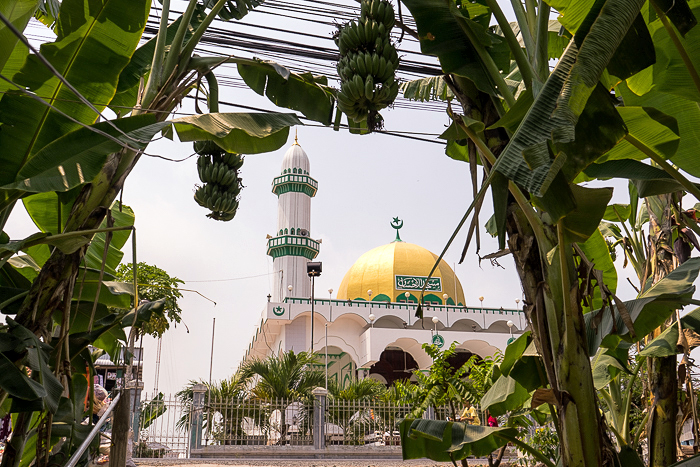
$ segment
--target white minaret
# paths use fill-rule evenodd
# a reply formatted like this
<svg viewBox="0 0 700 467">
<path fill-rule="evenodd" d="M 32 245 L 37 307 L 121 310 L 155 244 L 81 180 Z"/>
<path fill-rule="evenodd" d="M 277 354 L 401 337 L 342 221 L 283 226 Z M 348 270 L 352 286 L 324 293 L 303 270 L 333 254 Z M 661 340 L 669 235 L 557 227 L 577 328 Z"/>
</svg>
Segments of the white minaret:
<svg viewBox="0 0 700 467">
<path fill-rule="evenodd" d="M 283 159 L 280 176 L 273 179 L 272 190 L 278 197 L 278 226 L 274 236 L 268 240 L 267 254 L 274 258 L 275 285 L 272 295 L 272 301 L 278 302 L 287 297 L 311 298 L 311 283 L 306 271 L 306 263 L 316 257 L 319 252 L 319 243 L 310 238 L 310 211 L 311 199 L 316 193 L 318 185 L 316 180 L 309 176 L 310 167 L 308 157 L 296 140 L 286 153 Z"/>
</svg>

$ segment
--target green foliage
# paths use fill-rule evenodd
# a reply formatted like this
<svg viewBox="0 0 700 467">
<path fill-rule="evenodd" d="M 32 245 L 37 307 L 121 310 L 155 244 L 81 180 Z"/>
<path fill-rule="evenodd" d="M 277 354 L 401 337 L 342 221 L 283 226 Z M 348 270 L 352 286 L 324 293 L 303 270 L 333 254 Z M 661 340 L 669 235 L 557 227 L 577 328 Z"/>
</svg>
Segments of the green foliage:
<svg viewBox="0 0 700 467">
<path fill-rule="evenodd" d="M 339 382 L 330 379 L 328 388 L 330 396 L 336 400 L 349 401 L 376 401 L 382 399 L 387 391 L 384 384 L 371 378 L 365 378 L 363 379 L 352 379 L 351 382 L 343 387 Z"/>
<path fill-rule="evenodd" d="M 141 261 L 137 265 L 137 280 L 139 301 L 146 300 L 153 302 L 164 299 L 164 307 L 160 312 L 152 314 L 150 320 L 142 325 L 142 332 L 158 338 L 170 328 L 170 322 L 180 323 L 182 310 L 178 304 L 177 300 L 182 297 L 178 287 L 185 282 L 177 278 L 169 276 L 167 272 L 154 265 L 150 265 Z M 125 283 L 133 282 L 133 271 L 131 263 L 120 264 L 117 270 L 117 278 Z"/>
<path fill-rule="evenodd" d="M 423 344 L 423 349 L 434 360 L 427 372 L 417 370 L 413 372 L 416 379 L 416 384 L 398 381 L 390 388 L 388 397 L 399 403 L 410 405 L 412 417 L 416 418 L 421 417 L 426 410 L 431 407 L 446 407 L 450 409 L 449 417 L 454 420 L 458 417 L 465 402 L 477 403 L 481 395 L 480 391 L 489 383 L 485 380 L 489 372 L 488 366 L 492 361 L 487 361 L 482 368 L 476 369 L 477 377 L 474 382 L 470 382 L 467 378 L 471 369 L 480 365 L 475 355 L 460 368 L 454 369 L 447 360 L 455 354 L 456 343 L 452 343 L 450 347 L 441 351 L 437 346 L 430 344 Z"/>
<path fill-rule="evenodd" d="M 306 367 L 317 363 L 317 357 L 309 352 L 303 352 L 295 353 L 291 350 L 287 352 L 282 352 L 277 355 L 272 355 L 264 359 L 252 359 L 243 364 L 240 370 L 240 378 L 252 386 L 250 392 L 252 397 L 263 400 L 278 399 L 294 399 L 298 400 L 309 399 L 314 388 L 325 385 L 325 374 L 318 370 L 311 370 Z"/>
<path fill-rule="evenodd" d="M 543 426 L 535 429 L 534 433 L 529 440 L 529 444 L 540 452 L 549 459 L 553 461 L 557 461 L 560 441 L 555 429 L 550 426 Z"/>
</svg>

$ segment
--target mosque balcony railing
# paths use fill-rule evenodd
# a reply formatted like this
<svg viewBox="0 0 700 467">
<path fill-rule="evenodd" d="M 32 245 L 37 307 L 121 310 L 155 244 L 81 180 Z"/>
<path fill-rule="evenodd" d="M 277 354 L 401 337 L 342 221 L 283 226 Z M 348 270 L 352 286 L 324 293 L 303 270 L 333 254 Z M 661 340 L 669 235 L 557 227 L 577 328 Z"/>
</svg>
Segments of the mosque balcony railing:
<svg viewBox="0 0 700 467">
<path fill-rule="evenodd" d="M 302 256 L 312 260 L 317 256 L 320 249 L 320 243 L 308 237 L 283 234 L 269 239 L 268 244 L 267 254 L 275 258 L 283 256 Z"/>
<path fill-rule="evenodd" d="M 292 192 L 297 192 L 304 193 L 311 197 L 315 196 L 318 188 L 318 182 L 310 176 L 302 174 L 295 174 L 284 174 L 273 179 L 272 188 L 272 192 L 278 196 L 285 193 Z"/>
<path fill-rule="evenodd" d="M 314 306 L 321 306 L 371 308 L 397 310 L 414 309 L 417 307 L 416 303 L 376 301 L 354 300 L 324 299 L 319 298 L 314 300 Z M 425 311 L 435 311 L 459 313 L 468 313 L 504 315 L 516 315 L 516 316 L 524 312 L 519 309 L 492 308 L 482 307 L 475 307 L 429 303 L 425 303 L 424 306 Z M 282 303 L 293 305 L 311 305 L 311 300 L 308 298 L 286 297 Z"/>
</svg>

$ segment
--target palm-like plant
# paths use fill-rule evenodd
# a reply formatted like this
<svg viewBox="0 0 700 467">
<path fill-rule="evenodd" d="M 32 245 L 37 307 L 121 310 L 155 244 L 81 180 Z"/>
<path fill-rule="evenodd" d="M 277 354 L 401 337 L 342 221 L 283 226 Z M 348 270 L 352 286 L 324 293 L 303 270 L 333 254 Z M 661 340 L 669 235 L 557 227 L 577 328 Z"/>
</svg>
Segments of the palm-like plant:
<svg viewBox="0 0 700 467">
<path fill-rule="evenodd" d="M 214 438 L 230 439 L 233 435 L 238 436 L 243 434 L 242 424 L 245 417 L 255 418 L 253 414 L 242 411 L 235 411 L 236 418 L 225 409 L 230 406 L 231 402 L 247 398 L 247 390 L 245 382 L 239 373 L 236 373 L 229 378 L 210 384 L 201 380 L 190 380 L 186 387 L 177 393 L 176 396 L 182 405 L 182 415 L 176 425 L 178 429 L 188 430 L 190 421 L 195 385 L 201 384 L 207 387 L 207 392 L 205 396 L 205 408 L 202 415 L 202 426 L 209 433 L 214 433 Z M 217 421 L 223 421 L 222 425 L 217 426 Z"/>
<path fill-rule="evenodd" d="M 279 400 L 283 401 L 310 401 L 312 388 L 324 385 L 325 377 L 323 372 L 312 369 L 312 365 L 317 363 L 316 357 L 311 353 L 307 352 L 294 353 L 294 351 L 289 351 L 270 356 L 265 359 L 254 359 L 244 364 L 239 371 L 241 379 L 251 386 L 250 392 L 251 398 L 263 401 Z M 287 434 L 286 411 L 284 407 L 280 412 L 280 443 L 284 442 Z"/>
<path fill-rule="evenodd" d="M 388 428 L 393 428 L 393 418 L 384 410 L 386 406 L 371 407 L 371 403 L 381 401 L 388 390 L 382 382 L 369 378 L 353 380 L 344 386 L 337 382 L 330 380 L 328 390 L 332 401 L 329 405 L 327 413 L 328 421 L 341 427 L 347 440 L 349 433 L 355 442 L 360 442 L 368 427 L 373 422 L 382 422 Z"/>
</svg>

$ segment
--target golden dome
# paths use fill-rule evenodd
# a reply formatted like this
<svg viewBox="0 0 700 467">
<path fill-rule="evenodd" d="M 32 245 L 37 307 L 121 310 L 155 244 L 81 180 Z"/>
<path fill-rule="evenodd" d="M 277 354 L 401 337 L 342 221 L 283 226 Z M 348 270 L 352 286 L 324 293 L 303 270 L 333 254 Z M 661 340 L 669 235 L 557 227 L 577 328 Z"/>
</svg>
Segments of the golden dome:
<svg viewBox="0 0 700 467">
<path fill-rule="evenodd" d="M 405 293 L 410 292 L 410 301 L 417 301 L 424 283 L 438 256 L 426 249 L 417 245 L 400 241 L 396 241 L 389 244 L 378 247 L 362 255 L 348 271 L 342 281 L 336 297 L 341 300 L 369 300 L 368 290 L 372 290 L 371 301 L 406 301 Z M 443 304 L 443 295 L 448 294 L 448 305 L 463 305 L 465 301 L 462 287 L 454 272 L 445 261 L 441 260 L 426 288 L 424 299 L 428 302 Z"/>
</svg>

